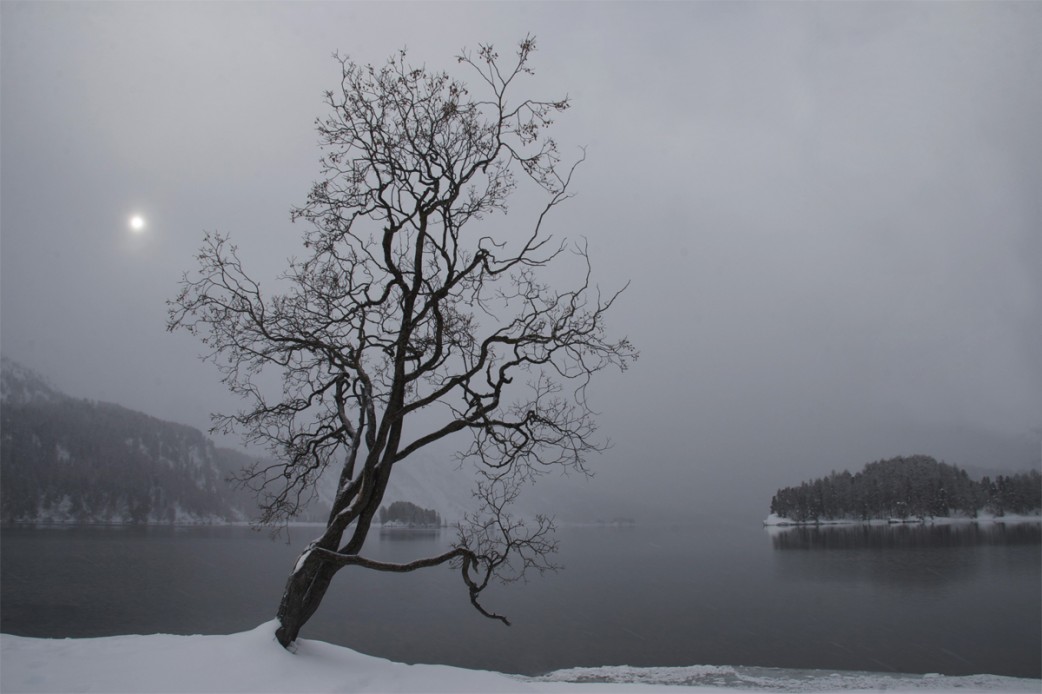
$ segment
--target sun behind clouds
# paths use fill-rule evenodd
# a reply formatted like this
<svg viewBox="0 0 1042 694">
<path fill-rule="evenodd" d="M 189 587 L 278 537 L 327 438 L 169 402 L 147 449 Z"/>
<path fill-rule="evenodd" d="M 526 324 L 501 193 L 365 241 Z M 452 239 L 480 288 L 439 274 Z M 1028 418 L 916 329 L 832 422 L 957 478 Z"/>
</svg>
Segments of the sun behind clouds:
<svg viewBox="0 0 1042 694">
<path fill-rule="evenodd" d="M 129 220 L 129 226 L 132 231 L 136 233 L 140 233 L 144 230 L 145 226 L 145 221 L 143 217 L 136 214 L 131 216 Z"/>
</svg>

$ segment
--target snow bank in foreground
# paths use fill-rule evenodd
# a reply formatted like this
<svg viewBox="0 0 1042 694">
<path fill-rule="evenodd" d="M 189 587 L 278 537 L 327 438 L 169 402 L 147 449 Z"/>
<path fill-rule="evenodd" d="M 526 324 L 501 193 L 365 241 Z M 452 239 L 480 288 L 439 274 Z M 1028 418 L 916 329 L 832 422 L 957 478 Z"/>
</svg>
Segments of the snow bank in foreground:
<svg viewBox="0 0 1042 694">
<path fill-rule="evenodd" d="M 295 654 L 284 651 L 274 639 L 275 622 L 267 622 L 254 630 L 226 636 L 123 636 L 88 639 L 40 639 L 0 635 L 0 689 L 7 694 L 26 692 L 132 692 L 143 694 L 166 692 L 258 692 L 637 692 L 716 691 L 795 691 L 886 690 L 890 692 L 1040 692 L 1040 680 L 993 677 L 892 676 L 883 674 L 792 671 L 757 668 L 639 668 L 617 667 L 564 670 L 535 679 L 435 665 L 403 665 L 318 641 L 299 640 Z"/>
</svg>

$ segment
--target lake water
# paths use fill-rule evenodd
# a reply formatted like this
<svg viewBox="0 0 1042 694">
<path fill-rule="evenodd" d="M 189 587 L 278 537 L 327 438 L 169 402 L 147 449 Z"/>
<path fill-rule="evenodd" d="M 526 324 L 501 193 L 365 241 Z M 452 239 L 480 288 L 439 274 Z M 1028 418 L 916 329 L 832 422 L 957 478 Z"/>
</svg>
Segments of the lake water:
<svg viewBox="0 0 1042 694">
<path fill-rule="evenodd" d="M 562 571 L 485 592 L 484 605 L 511 618 L 512 628 L 483 618 L 472 609 L 459 575 L 443 567 L 403 575 L 381 574 L 350 567 L 339 573 L 318 613 L 301 636 L 321 639 L 403 662 L 431 662 L 533 675 L 565 667 L 627 664 L 632 666 L 737 665 L 966 675 L 982 673 L 1038 678 L 1042 675 L 1042 531 L 1039 523 L 767 530 L 754 521 L 713 521 L 695 526 L 614 528 L 578 527 L 560 529 Z M 242 527 L 166 528 L 7 528 L 1 530 L 0 627 L 4 633 L 51 637 L 79 637 L 134 633 L 225 633 L 249 629 L 273 616 L 288 569 L 317 528 L 294 527 L 289 545 Z M 437 552 L 452 539 L 452 531 L 424 535 L 372 534 L 371 557 L 404 561 Z"/>
</svg>

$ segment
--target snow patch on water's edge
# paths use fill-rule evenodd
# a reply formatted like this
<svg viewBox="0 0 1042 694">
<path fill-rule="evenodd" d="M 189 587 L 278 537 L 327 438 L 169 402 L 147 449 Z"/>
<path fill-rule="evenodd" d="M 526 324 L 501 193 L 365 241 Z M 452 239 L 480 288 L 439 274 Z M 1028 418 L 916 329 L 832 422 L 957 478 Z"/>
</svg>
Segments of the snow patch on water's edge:
<svg viewBox="0 0 1042 694">
<path fill-rule="evenodd" d="M 993 675 L 947 676 L 936 674 L 921 675 L 875 672 L 720 666 L 649 667 L 608 666 L 591 668 L 574 668 L 552 672 L 532 680 L 551 682 L 667 685 L 697 688 L 723 688 L 738 691 L 811 692 L 864 691 L 967 691 L 1007 692 L 1036 691 L 1042 690 L 1042 681 Z"/>
</svg>

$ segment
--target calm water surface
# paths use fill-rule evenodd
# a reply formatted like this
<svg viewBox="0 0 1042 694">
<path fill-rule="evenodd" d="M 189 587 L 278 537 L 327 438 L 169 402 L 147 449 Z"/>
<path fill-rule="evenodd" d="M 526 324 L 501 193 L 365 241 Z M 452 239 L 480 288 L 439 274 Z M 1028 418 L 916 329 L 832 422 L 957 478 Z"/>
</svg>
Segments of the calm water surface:
<svg viewBox="0 0 1042 694">
<path fill-rule="evenodd" d="M 439 568 L 403 575 L 381 574 L 350 567 L 339 573 L 321 609 L 302 634 L 404 662 L 431 662 L 530 674 L 566 667 L 606 665 L 667 666 L 706 664 L 960 674 L 985 673 L 1037 678 L 1042 676 L 1042 530 L 1039 524 L 765 530 L 753 522 L 714 522 L 698 526 L 561 529 L 563 572 L 534 577 L 527 583 L 487 589 L 485 606 L 512 618 L 512 628 L 483 618 L 471 608 L 458 574 Z M 294 527 L 291 546 L 245 528 L 3 528 L 0 570 L 0 626 L 5 633 L 52 637 L 77 637 L 135 633 L 225 633 L 250 629 L 273 616 L 284 580 L 301 547 L 318 529 Z M 453 537 L 452 531 L 423 535 L 372 535 L 371 557 L 406 561 L 441 550 Z"/>
</svg>

